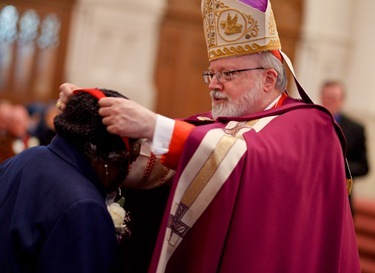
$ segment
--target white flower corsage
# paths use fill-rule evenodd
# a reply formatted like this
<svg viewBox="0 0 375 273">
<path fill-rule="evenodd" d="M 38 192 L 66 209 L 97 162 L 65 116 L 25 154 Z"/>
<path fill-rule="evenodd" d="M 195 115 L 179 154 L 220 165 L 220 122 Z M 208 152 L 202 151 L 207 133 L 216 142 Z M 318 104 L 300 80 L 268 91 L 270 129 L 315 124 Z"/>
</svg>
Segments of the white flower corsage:
<svg viewBox="0 0 375 273">
<path fill-rule="evenodd" d="M 118 242 L 120 242 L 124 239 L 129 237 L 131 233 L 129 228 L 127 224 L 130 220 L 129 213 L 125 211 L 123 207 L 125 199 L 126 198 L 122 197 L 116 202 L 114 202 L 114 198 L 108 199 L 107 200 L 107 208 L 110 214 L 114 224 L 116 231 L 116 235 Z"/>
</svg>

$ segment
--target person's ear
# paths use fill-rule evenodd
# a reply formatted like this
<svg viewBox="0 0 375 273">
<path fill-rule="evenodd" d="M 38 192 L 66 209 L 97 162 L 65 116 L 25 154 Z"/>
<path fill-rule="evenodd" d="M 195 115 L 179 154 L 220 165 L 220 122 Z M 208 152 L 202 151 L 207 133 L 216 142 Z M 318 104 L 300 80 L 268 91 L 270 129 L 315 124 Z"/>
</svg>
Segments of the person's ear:
<svg viewBox="0 0 375 273">
<path fill-rule="evenodd" d="M 265 72 L 266 77 L 265 78 L 265 83 L 264 87 L 265 91 L 270 91 L 274 89 L 277 81 L 278 73 L 273 69 L 267 69 Z"/>
</svg>

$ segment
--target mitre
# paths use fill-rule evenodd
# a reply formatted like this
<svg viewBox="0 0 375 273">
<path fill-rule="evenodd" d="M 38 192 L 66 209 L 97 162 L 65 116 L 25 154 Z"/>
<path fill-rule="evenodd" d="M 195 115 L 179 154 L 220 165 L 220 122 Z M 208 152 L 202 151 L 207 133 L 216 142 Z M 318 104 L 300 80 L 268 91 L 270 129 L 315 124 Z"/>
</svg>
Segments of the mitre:
<svg viewBox="0 0 375 273">
<path fill-rule="evenodd" d="M 254 53 L 265 51 L 281 50 L 281 45 L 271 4 L 268 0 L 202 0 L 202 13 L 205 37 L 208 53 L 209 61 L 221 58 Z"/>
</svg>

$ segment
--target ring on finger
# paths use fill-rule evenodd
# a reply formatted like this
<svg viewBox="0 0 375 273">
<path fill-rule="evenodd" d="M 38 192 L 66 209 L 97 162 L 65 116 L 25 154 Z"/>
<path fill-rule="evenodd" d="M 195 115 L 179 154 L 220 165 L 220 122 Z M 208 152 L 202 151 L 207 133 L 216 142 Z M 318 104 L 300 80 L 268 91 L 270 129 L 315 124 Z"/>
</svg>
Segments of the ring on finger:
<svg viewBox="0 0 375 273">
<path fill-rule="evenodd" d="M 61 110 L 62 104 L 62 103 L 59 99 L 56 104 L 56 108 L 60 110 Z"/>
</svg>

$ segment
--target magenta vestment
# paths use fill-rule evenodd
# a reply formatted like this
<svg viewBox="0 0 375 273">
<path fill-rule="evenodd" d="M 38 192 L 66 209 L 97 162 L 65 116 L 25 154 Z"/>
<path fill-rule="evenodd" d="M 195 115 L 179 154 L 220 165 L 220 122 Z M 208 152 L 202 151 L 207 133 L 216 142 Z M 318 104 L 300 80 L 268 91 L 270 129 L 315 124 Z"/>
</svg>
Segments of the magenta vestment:
<svg viewBox="0 0 375 273">
<path fill-rule="evenodd" d="M 203 213 L 186 233 L 167 264 L 165 272 L 180 273 L 281 273 L 360 273 L 359 259 L 354 228 L 346 188 L 343 149 L 340 144 L 343 140 L 341 131 L 333 126 L 334 122 L 329 113 L 319 106 L 300 102 L 288 98 L 283 106 L 245 117 L 229 119 L 238 121 L 258 119 L 265 116 L 279 115 L 258 132 L 251 130 L 243 134 L 247 149 L 230 175 Z M 188 139 L 175 177 L 170 199 L 168 204 L 149 272 L 155 273 L 167 224 L 171 225 L 170 209 L 175 188 L 184 169 L 207 133 L 214 128 L 223 128 L 228 121 L 221 117 L 217 122 L 196 127 Z"/>
</svg>

